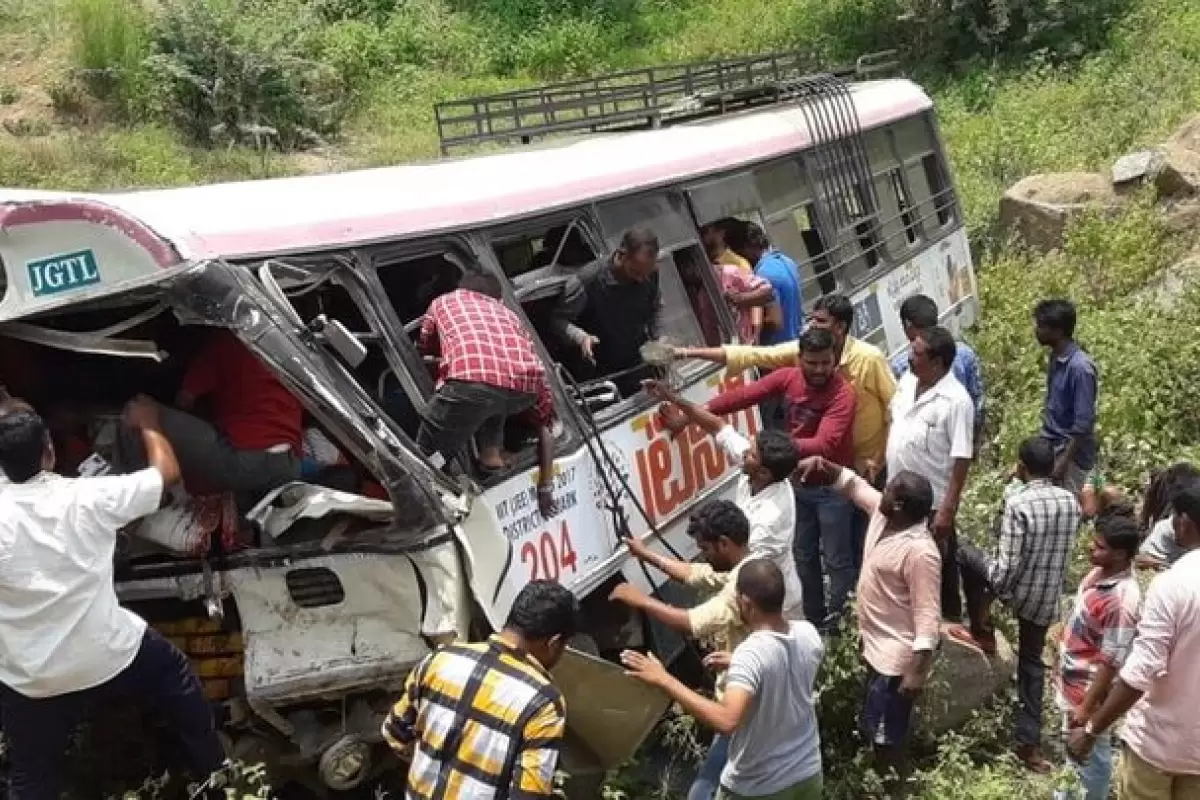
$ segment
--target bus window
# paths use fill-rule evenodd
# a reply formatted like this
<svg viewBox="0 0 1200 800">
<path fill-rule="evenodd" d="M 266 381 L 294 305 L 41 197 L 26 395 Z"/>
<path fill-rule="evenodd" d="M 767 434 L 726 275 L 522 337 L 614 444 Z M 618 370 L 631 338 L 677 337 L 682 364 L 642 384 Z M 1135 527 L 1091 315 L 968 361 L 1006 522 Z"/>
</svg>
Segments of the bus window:
<svg viewBox="0 0 1200 800">
<path fill-rule="evenodd" d="M 839 245 L 839 265 L 841 269 L 843 285 L 848 288 L 857 286 L 866 281 L 881 264 L 881 243 L 879 235 L 877 214 L 869 210 L 870 204 L 864 187 L 856 184 L 851 191 L 839 194 L 836 201 L 842 203 L 842 213 L 849 222 L 849 229 L 843 230 Z"/>
<path fill-rule="evenodd" d="M 615 251 L 628 229 L 641 226 L 653 231 L 658 239 L 660 251 L 653 280 L 657 282 L 662 306 L 655 321 L 634 338 L 645 340 L 651 335 L 677 346 L 701 346 L 706 342 L 693 301 L 700 297 L 696 289 L 702 284 L 710 301 L 715 302 L 721 297 L 716 290 L 716 275 L 712 268 L 702 272 L 700 265 L 707 265 L 707 259 L 698 240 L 698 234 L 681 195 L 664 193 L 616 200 L 598 205 L 596 211 L 607 245 Z M 631 349 L 626 348 L 621 363 L 597 363 L 592 381 L 612 380 L 623 398 L 641 394 L 640 381 L 654 373 Z M 680 272 L 686 272 L 693 288 L 690 293 Z M 684 371 L 701 368 L 688 365 Z M 646 324 L 640 321 L 630 321 L 635 325 Z M 590 315 L 595 320 L 594 309 Z"/>
<path fill-rule="evenodd" d="M 597 256 L 579 221 L 571 220 L 518 235 L 498 239 L 491 245 L 505 274 L 512 278 L 523 277 L 556 267 L 569 270 L 581 267 L 595 260 Z"/>
<path fill-rule="evenodd" d="M 838 291 L 838 285 L 823 237 L 816 224 L 815 205 L 809 202 L 779 214 L 772 215 L 767 222 L 766 231 L 772 245 L 793 258 L 800 268 L 804 304 L 810 305 L 823 294 Z"/>
<path fill-rule="evenodd" d="M 879 204 L 879 226 L 882 236 L 883 250 L 897 261 L 905 260 L 910 249 L 920 238 L 914 205 L 909 187 L 905 183 L 902 164 L 896 155 L 892 140 L 892 131 L 885 129 L 876 129 L 864 133 L 864 140 L 876 196 Z"/>
<path fill-rule="evenodd" d="M 903 165 L 904 173 L 913 202 L 918 211 L 918 223 L 926 232 L 945 227 L 956 219 L 955 199 L 938 143 L 934 135 L 931 118 L 927 114 L 895 123 L 891 128 L 895 148 Z"/>
</svg>

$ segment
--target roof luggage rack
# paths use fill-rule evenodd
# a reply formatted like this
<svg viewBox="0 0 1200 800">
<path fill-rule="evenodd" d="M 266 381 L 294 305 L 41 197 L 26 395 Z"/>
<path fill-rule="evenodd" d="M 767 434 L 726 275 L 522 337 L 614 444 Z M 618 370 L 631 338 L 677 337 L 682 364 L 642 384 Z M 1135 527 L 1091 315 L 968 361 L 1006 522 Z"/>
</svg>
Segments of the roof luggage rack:
<svg viewBox="0 0 1200 800">
<path fill-rule="evenodd" d="M 575 132 L 607 132 L 657 128 L 759 106 L 824 95 L 831 85 L 840 85 L 843 79 L 859 79 L 893 71 L 897 65 L 895 49 L 861 56 L 854 65 L 816 74 L 809 73 L 812 58 L 798 51 L 724 59 L 633 70 L 504 93 L 449 101 L 434 105 L 443 156 L 455 148 L 488 143 L 529 143 L 538 137 Z"/>
</svg>

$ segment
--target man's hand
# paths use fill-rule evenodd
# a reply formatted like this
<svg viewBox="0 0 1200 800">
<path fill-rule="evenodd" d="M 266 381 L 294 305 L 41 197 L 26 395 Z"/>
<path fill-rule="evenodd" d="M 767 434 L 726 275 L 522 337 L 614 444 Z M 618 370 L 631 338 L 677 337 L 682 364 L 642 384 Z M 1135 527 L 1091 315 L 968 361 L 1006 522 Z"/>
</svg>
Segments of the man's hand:
<svg viewBox="0 0 1200 800">
<path fill-rule="evenodd" d="M 537 485 L 537 501 L 539 510 L 543 518 L 547 520 L 553 517 L 557 512 L 553 496 L 553 487 L 551 482 L 544 482 Z"/>
<path fill-rule="evenodd" d="M 1072 707 L 1068 713 L 1068 727 L 1072 729 L 1085 727 L 1088 721 L 1090 715 L 1086 710 L 1081 707 Z"/>
<path fill-rule="evenodd" d="M 926 687 L 927 681 L 927 676 L 924 670 L 917 667 L 915 663 L 910 666 L 903 677 L 899 690 L 900 694 L 905 697 L 914 700 L 919 697 Z"/>
<path fill-rule="evenodd" d="M 803 484 L 822 485 L 827 485 L 834 482 L 840 472 L 841 467 L 819 456 L 811 456 L 800 461 L 794 474 Z"/>
<path fill-rule="evenodd" d="M 641 561 L 645 561 L 651 556 L 651 551 L 648 545 L 642 540 L 636 536 L 630 536 L 624 540 L 627 548 L 634 557 Z"/>
<path fill-rule="evenodd" d="M 649 685 L 661 688 L 666 683 L 670 676 L 663 664 L 652 654 L 643 654 L 635 651 L 625 650 L 620 655 L 621 662 L 626 670 L 626 674 Z"/>
<path fill-rule="evenodd" d="M 686 428 L 690 421 L 681 409 L 669 402 L 659 406 L 657 410 L 664 428 L 669 432 L 672 437 L 676 436 Z"/>
<path fill-rule="evenodd" d="M 881 469 L 880 465 L 873 459 L 866 459 L 863 465 L 863 471 L 861 475 L 868 483 L 874 485 L 880 473 Z"/>
<path fill-rule="evenodd" d="M 1088 734 L 1084 727 L 1071 729 L 1068 734 L 1066 748 L 1072 758 L 1081 763 L 1087 761 L 1095 744 L 1095 737 Z"/>
<path fill-rule="evenodd" d="M 651 398 L 663 403 L 672 403 L 676 400 L 676 395 L 665 381 L 657 379 L 647 379 L 642 382 L 642 387 Z"/>
<path fill-rule="evenodd" d="M 732 653 L 725 651 L 718 651 L 706 655 L 703 660 L 703 665 L 707 668 L 715 672 L 721 672 L 727 670 L 731 663 Z"/>
<path fill-rule="evenodd" d="M 953 531 L 955 526 L 956 514 L 955 510 L 945 507 L 941 507 L 935 514 L 932 531 L 935 539 L 943 541 L 949 538 Z"/>
<path fill-rule="evenodd" d="M 145 395 L 138 395 L 126 404 L 123 413 L 123 421 L 131 427 L 141 430 L 158 430 L 160 417 L 158 404 L 152 399 Z"/>
<path fill-rule="evenodd" d="M 609 599 L 624 604 L 633 608 L 639 608 L 646 595 L 630 583 L 626 582 L 617 585 L 610 594 Z"/>
<path fill-rule="evenodd" d="M 595 364 L 595 357 L 594 350 L 600 341 L 598 337 L 589 334 L 582 337 L 579 343 L 581 353 L 586 360 L 591 363 Z"/>
</svg>

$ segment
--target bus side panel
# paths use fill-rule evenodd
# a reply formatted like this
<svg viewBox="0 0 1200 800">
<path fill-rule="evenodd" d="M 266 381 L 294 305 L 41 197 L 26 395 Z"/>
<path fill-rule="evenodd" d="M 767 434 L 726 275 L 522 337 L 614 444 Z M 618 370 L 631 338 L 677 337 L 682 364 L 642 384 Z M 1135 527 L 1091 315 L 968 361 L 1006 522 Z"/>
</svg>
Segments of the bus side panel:
<svg viewBox="0 0 1200 800">
<path fill-rule="evenodd" d="M 979 304 L 974 271 L 965 229 L 960 227 L 910 260 L 852 295 L 855 311 L 855 336 L 874 343 L 890 355 L 906 350 L 909 346 L 898 313 L 903 300 L 918 293 L 927 295 L 936 302 L 941 314 L 941 324 L 959 337 L 964 329 L 973 326 L 978 316 Z"/>
<path fill-rule="evenodd" d="M 531 469 L 489 490 L 477 501 L 487 508 L 473 510 L 472 520 L 495 526 L 510 550 L 504 558 L 492 547 L 486 563 L 477 565 L 475 589 L 481 603 L 489 607 L 492 619 L 504 620 L 515 594 L 531 579 L 556 579 L 584 598 L 623 567 L 626 557 L 610 509 L 612 497 L 585 445 L 575 452 L 555 461 L 554 497 L 559 513 L 549 521 L 543 520 L 536 504 L 537 469 Z M 667 533 L 670 544 L 687 558 L 695 554 L 695 546 L 686 536 L 686 516 L 701 500 L 728 491 L 739 471 L 707 435 L 692 427 L 673 439 L 661 426 L 652 408 L 610 426 L 601 436 L 612 465 L 606 467 L 609 488 L 622 496 L 620 504 L 633 535 L 644 536 L 654 527 Z M 703 404 L 717 394 L 745 384 L 745 377 L 714 373 L 682 392 L 687 399 Z M 730 423 L 749 437 L 760 429 L 756 407 L 731 415 Z M 626 495 L 626 487 L 638 499 L 636 503 Z M 643 517 L 636 504 L 641 505 L 650 521 Z M 665 577 L 652 573 L 660 583 Z"/>
</svg>

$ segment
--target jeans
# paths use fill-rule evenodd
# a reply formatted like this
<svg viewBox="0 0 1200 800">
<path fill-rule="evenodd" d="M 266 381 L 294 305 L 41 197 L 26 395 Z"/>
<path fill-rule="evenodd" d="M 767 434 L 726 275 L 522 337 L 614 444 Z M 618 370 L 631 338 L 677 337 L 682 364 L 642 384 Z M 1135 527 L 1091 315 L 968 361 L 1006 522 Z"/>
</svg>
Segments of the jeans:
<svg viewBox="0 0 1200 800">
<path fill-rule="evenodd" d="M 963 615 L 963 604 L 961 588 L 960 565 L 957 556 L 958 549 L 957 530 L 952 528 L 948 537 L 938 542 L 939 551 L 942 558 L 941 591 L 940 595 L 942 619 L 957 623 L 961 622 Z"/>
<path fill-rule="evenodd" d="M 9 800 L 58 800 L 63 775 L 62 762 L 74 727 L 92 701 L 114 697 L 141 698 L 166 714 L 182 740 L 190 772 L 195 780 L 203 780 L 223 766 L 225 755 L 216 733 L 213 716 L 199 681 L 186 656 L 153 629 L 147 629 L 135 659 L 127 668 L 108 681 L 91 689 L 45 698 L 30 698 L 0 685 L 0 715 L 10 747 L 10 773 Z"/>
<path fill-rule="evenodd" d="M 840 616 L 849 597 L 855 588 L 859 570 L 855 553 L 855 539 L 853 523 L 854 508 L 850 501 L 829 487 L 800 486 L 795 488 L 796 508 L 796 528 L 793 547 L 802 588 L 804 612 L 807 619 L 819 627 L 830 618 Z M 824 589 L 824 577 L 827 573 L 830 580 L 830 598 L 827 606 Z"/>
<path fill-rule="evenodd" d="M 728 760 L 729 750 L 729 738 L 719 734 L 713 738 L 707 755 L 701 765 L 697 775 L 688 791 L 687 800 L 713 800 L 720 788 L 720 780 L 722 772 Z"/>
<path fill-rule="evenodd" d="M 1114 746 L 1113 732 L 1109 731 L 1096 739 L 1093 749 L 1087 761 L 1081 765 L 1068 756 L 1067 761 L 1079 778 L 1083 789 L 1082 794 L 1068 795 L 1073 800 L 1108 800 L 1111 777 L 1113 768 Z M 1064 718 L 1064 737 L 1068 729 Z"/>
<path fill-rule="evenodd" d="M 505 419 L 535 406 L 535 395 L 495 387 L 482 383 L 447 380 L 431 399 L 428 414 L 419 427 L 416 444 L 427 455 L 440 454 L 448 461 L 461 458 L 468 442 L 478 434 L 477 443 L 481 450 L 502 445 Z M 463 460 L 460 465 L 469 469 L 469 463 Z"/>
</svg>

